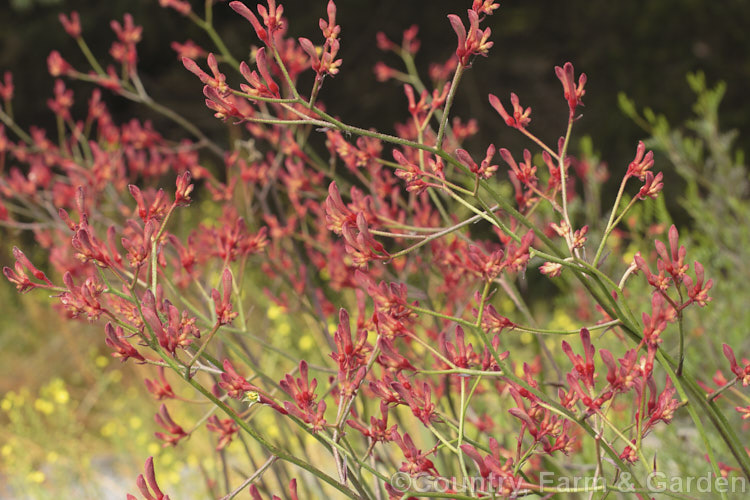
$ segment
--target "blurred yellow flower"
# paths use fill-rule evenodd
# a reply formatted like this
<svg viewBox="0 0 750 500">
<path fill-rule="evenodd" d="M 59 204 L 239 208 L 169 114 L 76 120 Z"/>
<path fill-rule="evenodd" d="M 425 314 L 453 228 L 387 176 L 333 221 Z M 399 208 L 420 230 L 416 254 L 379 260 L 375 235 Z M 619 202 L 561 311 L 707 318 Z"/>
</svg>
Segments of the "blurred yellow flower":
<svg viewBox="0 0 750 500">
<path fill-rule="evenodd" d="M 33 471 L 28 474 L 27 479 L 30 482 L 39 484 L 40 483 L 44 482 L 45 478 L 45 474 L 41 471 Z"/>
<path fill-rule="evenodd" d="M 34 401 L 34 406 L 35 410 L 43 414 L 48 415 L 52 414 L 54 411 L 54 405 L 52 402 L 39 398 Z"/>
</svg>

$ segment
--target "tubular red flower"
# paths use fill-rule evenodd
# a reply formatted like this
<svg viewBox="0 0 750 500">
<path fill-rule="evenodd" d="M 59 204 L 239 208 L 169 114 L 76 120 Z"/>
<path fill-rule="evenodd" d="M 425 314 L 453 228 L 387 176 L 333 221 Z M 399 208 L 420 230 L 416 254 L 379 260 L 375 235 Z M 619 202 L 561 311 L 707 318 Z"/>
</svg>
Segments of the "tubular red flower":
<svg viewBox="0 0 750 500">
<path fill-rule="evenodd" d="M 58 17 L 59 20 L 67 34 L 73 38 L 79 38 L 82 32 L 81 27 L 79 14 L 75 11 L 71 11 L 69 16 L 67 16 L 63 13 L 60 13 Z"/>
<path fill-rule="evenodd" d="M 580 74 L 577 87 L 574 76 L 574 68 L 571 62 L 566 62 L 563 67 L 556 66 L 555 71 L 558 78 L 562 82 L 564 93 L 564 97 L 568 104 L 571 116 L 573 116 L 577 107 L 583 105 L 582 98 L 585 94 L 584 87 L 587 79 L 584 73 Z"/>
</svg>

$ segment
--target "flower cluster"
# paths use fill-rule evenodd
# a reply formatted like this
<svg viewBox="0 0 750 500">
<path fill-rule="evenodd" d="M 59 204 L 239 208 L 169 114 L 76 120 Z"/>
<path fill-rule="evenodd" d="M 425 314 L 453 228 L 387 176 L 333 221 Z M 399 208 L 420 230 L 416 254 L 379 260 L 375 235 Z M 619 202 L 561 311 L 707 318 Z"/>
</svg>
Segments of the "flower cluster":
<svg viewBox="0 0 750 500">
<path fill-rule="evenodd" d="M 137 48 L 143 32 L 130 14 L 111 24 L 116 37 L 106 69 L 85 49 L 92 72 L 80 72 L 53 51 L 48 61 L 50 74 L 95 83 L 85 114 L 77 116 L 76 96 L 58 78 L 48 105 L 61 127 L 56 143 L 39 127 L 24 132 L 9 113 L 15 87 L 8 73 L 0 87 L 0 223 L 18 230 L 30 230 L 39 250 L 28 254 L 13 248 L 15 263 L 2 271 L 18 292 L 51 291 L 67 318 L 103 323 L 104 342 L 113 357 L 159 368 L 145 383 L 157 403 L 158 438 L 166 445 L 186 447 L 186 438 L 206 431 L 220 456 L 243 452 L 257 470 L 248 480 L 230 460 L 209 484 L 231 497 L 247 486 L 255 500 L 276 484 L 263 476 L 272 469 L 291 498 L 309 498 L 333 491 L 350 498 L 410 497 L 391 478 L 395 472 L 444 478 L 477 470 L 484 482 L 461 498 L 509 497 L 541 488 L 539 474 L 552 464 L 572 471 L 591 465 L 611 483 L 624 472 L 644 477 L 660 459 L 643 438 L 674 419 L 686 404 L 695 426 L 714 425 L 745 475 L 750 473 L 750 459 L 718 407 L 702 389 L 684 358 L 685 308 L 708 305 L 713 282 L 699 262 L 689 265 L 675 225 L 653 255 L 638 251 L 630 264 L 606 258 L 607 241 L 635 204 L 660 196 L 665 177 L 652 172 L 654 157 L 641 142 L 625 172 L 608 222 L 587 219 L 573 202 L 607 176 L 570 152 L 571 135 L 583 104 L 587 79 L 569 63 L 553 68 L 563 87 L 564 135 L 550 145 L 532 133 L 530 110 L 511 92 L 509 111 L 493 93 L 487 99 L 504 124 L 533 141 L 533 147 L 514 153 L 496 142 L 474 151 L 470 137 L 478 132 L 477 120 L 456 117 L 455 99 L 462 76 L 493 46 L 490 27 L 480 27 L 500 6 L 491 0 L 473 0 L 464 20 L 454 13 L 447 20 L 459 40 L 455 52 L 422 79 L 413 65 L 420 46 L 417 27 L 406 29 L 400 45 L 379 34 L 376 45 L 402 59 L 403 71 L 378 63 L 377 79 L 396 80 L 405 93 L 397 104 L 404 119 L 389 133 L 349 125 L 338 118 L 322 81 L 342 71 L 337 5 L 330 0 L 319 23 L 323 44 L 289 36 L 284 7 L 273 0 L 258 4 L 207 2 L 203 18 L 184 0 L 163 0 L 160 5 L 186 17 L 218 41 L 211 8 L 246 18 L 257 43 L 247 60 L 237 60 L 222 42 L 210 53 L 190 41 L 174 45 L 189 78 L 203 88 L 194 101 L 217 118 L 215 131 L 202 131 L 176 111 L 152 102 L 139 76 Z M 101 91 L 145 104 L 187 132 L 180 142 L 166 138 L 148 121 L 114 122 Z M 526 300 L 547 301 L 546 278 L 552 278 L 577 304 L 572 327 L 545 329 Z M 724 345 L 733 379 L 724 381 L 726 388 L 750 385 L 750 364 Z M 158 487 L 151 458 L 136 483 L 145 499 L 168 499 Z M 189 423 L 193 413 L 173 411 L 196 396 L 211 404 L 211 411 Z M 60 16 L 65 32 L 86 48 L 78 14 Z M 633 177 L 644 183 L 623 208 L 626 184 Z M 706 438 L 707 454 L 717 472 L 716 449 Z M 628 276 L 641 272 L 645 295 Z M 304 485 L 288 478 L 305 469 Z M 230 141 L 215 139 L 228 128 Z M 578 334 L 578 342 L 555 339 Z"/>
</svg>

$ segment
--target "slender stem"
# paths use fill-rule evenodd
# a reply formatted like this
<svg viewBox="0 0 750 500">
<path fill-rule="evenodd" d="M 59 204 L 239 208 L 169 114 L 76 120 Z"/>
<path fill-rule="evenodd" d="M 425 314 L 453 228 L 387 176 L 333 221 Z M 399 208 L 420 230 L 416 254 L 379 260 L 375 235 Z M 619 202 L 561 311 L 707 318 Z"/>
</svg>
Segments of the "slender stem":
<svg viewBox="0 0 750 500">
<path fill-rule="evenodd" d="M 734 378 L 713 392 L 706 395 L 706 400 L 710 402 L 714 400 L 720 396 L 724 392 L 735 385 L 738 381 L 738 379 Z"/>
<path fill-rule="evenodd" d="M 106 76 L 106 73 L 98 62 L 83 38 L 80 36 L 76 38 L 77 44 L 87 60 L 96 73 L 101 76 Z"/>
<path fill-rule="evenodd" d="M 628 179 L 627 174 L 621 181 L 618 191 L 609 219 L 607 223 L 600 243 L 593 260 L 592 264 L 597 267 L 602 253 L 609 235 L 615 226 L 613 223 L 618 208 Z"/>
<path fill-rule="evenodd" d="M 442 435 L 430 422 L 427 427 L 438 439 L 448 449 L 455 454 L 459 453 L 458 449 L 453 445 L 451 444 L 449 440 Z"/>
<path fill-rule="evenodd" d="M 220 499 L 221 500 L 232 500 L 248 486 L 261 477 L 266 470 L 278 460 L 278 457 L 274 456 L 271 456 L 253 475 L 248 478 L 239 486 L 231 492 Z"/>
<path fill-rule="evenodd" d="M 519 131 L 530 139 L 547 152 L 554 160 L 559 161 L 559 157 L 557 153 L 553 149 L 548 146 L 541 140 L 525 128 L 518 128 Z"/>
<path fill-rule="evenodd" d="M 234 58 L 227 48 L 220 35 L 217 33 L 212 24 L 212 11 L 211 2 L 207 1 L 206 4 L 206 20 L 202 19 L 192 12 L 189 15 L 190 19 L 207 33 L 218 49 L 224 59 L 238 71 L 240 65 L 238 60 Z"/>
<path fill-rule="evenodd" d="M 479 308 L 476 321 L 474 325 L 477 329 L 481 327 L 484 311 L 485 310 L 486 300 L 490 290 L 492 281 L 485 281 L 479 304 Z"/>
<path fill-rule="evenodd" d="M 10 115 L 5 113 L 0 106 L 0 120 L 7 126 L 22 140 L 28 145 L 32 145 L 34 142 L 30 135 L 28 134 L 22 129 L 17 125 Z"/>
<path fill-rule="evenodd" d="M 212 329 L 206 339 L 195 354 L 193 356 L 191 360 L 188 364 L 185 373 L 185 377 L 191 377 L 191 369 L 193 365 L 200 357 L 221 326 L 219 322 L 217 322 Z"/>
<path fill-rule="evenodd" d="M 563 214 L 564 220 L 567 224 L 568 234 L 565 235 L 572 252 L 572 234 L 573 228 L 569 216 L 567 204 L 567 197 L 566 180 L 567 174 L 565 166 L 565 161 L 566 153 L 570 138 L 574 117 L 571 112 L 569 119 L 562 147 L 559 154 L 558 163 L 560 171 L 562 204 Z"/>
<path fill-rule="evenodd" d="M 470 224 L 474 223 L 483 217 L 480 213 L 467 219 L 462 222 L 432 234 L 426 237 L 421 241 L 409 247 L 391 255 L 392 258 L 396 258 L 407 254 L 421 247 L 434 240 L 451 233 Z M 498 206 L 496 205 L 490 208 L 490 211 L 497 210 Z"/>
<path fill-rule="evenodd" d="M 435 148 L 439 150 L 441 149 L 451 108 L 459 82 L 465 69 L 465 67 L 459 62 L 456 68 L 446 101 L 436 140 Z"/>
</svg>

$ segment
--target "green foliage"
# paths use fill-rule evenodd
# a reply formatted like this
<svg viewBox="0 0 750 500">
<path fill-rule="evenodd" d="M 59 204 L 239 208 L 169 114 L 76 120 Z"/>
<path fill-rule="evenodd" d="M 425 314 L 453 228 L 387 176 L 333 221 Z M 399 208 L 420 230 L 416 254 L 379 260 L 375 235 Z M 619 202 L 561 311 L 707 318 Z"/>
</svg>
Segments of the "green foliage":
<svg viewBox="0 0 750 500">
<path fill-rule="evenodd" d="M 684 191 L 679 197 L 679 204 L 691 218 L 692 233 L 683 233 L 694 241 L 690 246 L 694 257 L 704 263 L 709 277 L 714 279 L 709 315 L 694 315 L 691 320 L 701 327 L 693 333 L 707 335 L 713 342 L 701 342 L 694 346 L 706 356 L 717 360 L 722 354 L 716 350 L 725 342 L 738 346 L 748 346 L 747 327 L 750 322 L 750 312 L 746 304 L 750 288 L 750 210 L 748 169 L 743 151 L 734 147 L 739 134 L 736 130 L 722 131 L 719 121 L 719 108 L 726 91 L 726 86 L 722 81 L 712 87 L 707 86 L 705 75 L 701 72 L 687 75 L 687 83 L 697 97 L 692 109 L 694 116 L 681 126 L 672 126 L 665 117 L 646 108 L 642 115 L 638 113 L 634 102 L 621 93 L 619 99 L 621 110 L 649 133 L 648 146 L 664 154 L 685 183 Z M 705 352 L 709 344 L 713 344 L 712 352 Z M 721 338 L 721 342 L 714 341 L 717 335 Z"/>
</svg>

